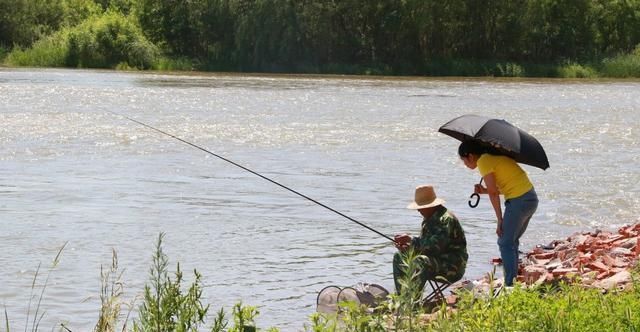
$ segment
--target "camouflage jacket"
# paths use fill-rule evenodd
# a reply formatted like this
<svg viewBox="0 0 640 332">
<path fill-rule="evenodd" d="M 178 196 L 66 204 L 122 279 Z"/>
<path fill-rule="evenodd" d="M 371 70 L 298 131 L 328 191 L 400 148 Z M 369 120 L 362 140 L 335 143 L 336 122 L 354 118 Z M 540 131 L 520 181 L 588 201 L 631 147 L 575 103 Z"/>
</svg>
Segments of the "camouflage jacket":
<svg viewBox="0 0 640 332">
<path fill-rule="evenodd" d="M 436 273 L 446 275 L 450 278 L 455 277 L 455 279 L 461 278 L 465 270 L 468 257 L 465 234 L 457 218 L 444 207 L 440 207 L 429 219 L 423 219 L 421 233 L 419 237 L 414 237 L 411 243 L 412 247 L 421 254 L 427 256 L 430 260 L 434 260 L 436 264 Z"/>
</svg>

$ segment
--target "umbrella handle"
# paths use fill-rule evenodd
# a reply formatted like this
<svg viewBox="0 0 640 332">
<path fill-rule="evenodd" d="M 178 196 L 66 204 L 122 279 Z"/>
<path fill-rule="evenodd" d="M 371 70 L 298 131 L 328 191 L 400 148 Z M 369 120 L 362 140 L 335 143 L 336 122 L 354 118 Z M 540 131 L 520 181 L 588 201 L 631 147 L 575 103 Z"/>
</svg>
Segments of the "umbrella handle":
<svg viewBox="0 0 640 332">
<path fill-rule="evenodd" d="M 474 208 L 475 208 L 478 206 L 480 199 L 480 198 L 479 194 L 475 193 L 471 195 L 470 196 L 468 202 L 469 207 Z M 472 202 L 472 201 L 474 198 L 475 196 L 475 202 Z"/>
<path fill-rule="evenodd" d="M 475 208 L 478 206 L 480 199 L 480 198 L 479 194 L 475 193 L 471 194 L 473 195 L 470 195 L 468 202 L 469 207 L 474 208 Z M 478 185 L 482 185 L 483 179 L 482 177 Z M 472 201 L 475 197 L 475 202 L 472 202 Z"/>
</svg>

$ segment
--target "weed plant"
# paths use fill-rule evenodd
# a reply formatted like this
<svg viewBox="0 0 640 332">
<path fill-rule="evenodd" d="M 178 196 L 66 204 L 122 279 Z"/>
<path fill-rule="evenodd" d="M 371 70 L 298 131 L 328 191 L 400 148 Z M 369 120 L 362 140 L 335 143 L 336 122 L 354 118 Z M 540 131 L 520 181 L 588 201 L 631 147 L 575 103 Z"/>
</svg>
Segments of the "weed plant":
<svg viewBox="0 0 640 332">
<path fill-rule="evenodd" d="M 101 265 L 101 306 L 98 321 L 93 332 L 117 332 L 122 308 L 124 304 L 121 298 L 124 290 L 124 286 L 121 280 L 122 272 L 118 271 L 118 264 L 117 253 L 113 249 L 112 256 L 112 262 L 110 268 L 105 270 Z M 122 324 L 121 331 L 126 331 L 129 314 L 131 313 L 132 305 L 130 308 L 127 315 Z"/>
<path fill-rule="evenodd" d="M 195 280 L 188 289 L 186 293 L 182 290 L 183 275 L 178 262 L 174 280 L 168 274 L 168 259 L 162 248 L 163 233 L 159 235 L 150 273 L 150 284 L 145 286 L 143 303 L 139 307 L 138 320 L 134 321 L 133 332 L 155 331 L 159 332 L 164 331 L 191 332 L 198 331 L 198 327 L 203 325 L 209 306 L 202 303 L 201 298 L 202 294 L 201 275 L 194 269 Z"/>
</svg>

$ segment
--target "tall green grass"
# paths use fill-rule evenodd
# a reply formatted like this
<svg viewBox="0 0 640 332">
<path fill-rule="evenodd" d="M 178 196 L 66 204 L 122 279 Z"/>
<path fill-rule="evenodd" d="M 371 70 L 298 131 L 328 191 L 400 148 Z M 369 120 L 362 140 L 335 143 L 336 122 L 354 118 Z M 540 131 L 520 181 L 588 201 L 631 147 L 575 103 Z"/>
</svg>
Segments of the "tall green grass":
<svg viewBox="0 0 640 332">
<path fill-rule="evenodd" d="M 587 288 L 578 285 L 562 284 L 556 287 L 547 286 L 531 289 L 516 288 L 504 295 L 482 300 L 475 299 L 468 294 L 465 295 L 456 312 L 452 314 L 444 312 L 436 320 L 425 326 L 427 331 L 587 331 L 640 331 L 640 316 L 637 311 L 640 305 L 640 284 L 636 281 L 630 291 L 615 291 L 604 293 L 599 289 Z"/>
<path fill-rule="evenodd" d="M 638 45 L 632 53 L 618 56 L 606 59 L 602 62 L 601 71 L 603 76 L 618 78 L 636 78 L 640 77 L 640 45 Z"/>
</svg>

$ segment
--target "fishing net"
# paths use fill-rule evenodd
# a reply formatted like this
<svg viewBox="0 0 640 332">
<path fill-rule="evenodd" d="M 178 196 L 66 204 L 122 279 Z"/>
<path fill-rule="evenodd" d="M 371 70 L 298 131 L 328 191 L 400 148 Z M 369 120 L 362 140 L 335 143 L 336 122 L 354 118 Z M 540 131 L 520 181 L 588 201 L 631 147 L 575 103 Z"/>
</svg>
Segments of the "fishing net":
<svg viewBox="0 0 640 332">
<path fill-rule="evenodd" d="M 385 288 L 376 284 L 360 283 L 353 287 L 347 287 L 341 288 L 337 286 L 327 286 L 320 291 L 317 297 L 317 307 L 316 311 L 322 313 L 335 313 L 339 312 L 339 308 L 338 303 L 343 302 L 352 302 L 366 307 L 372 310 L 379 305 L 382 301 L 386 299 L 389 293 Z"/>
</svg>

